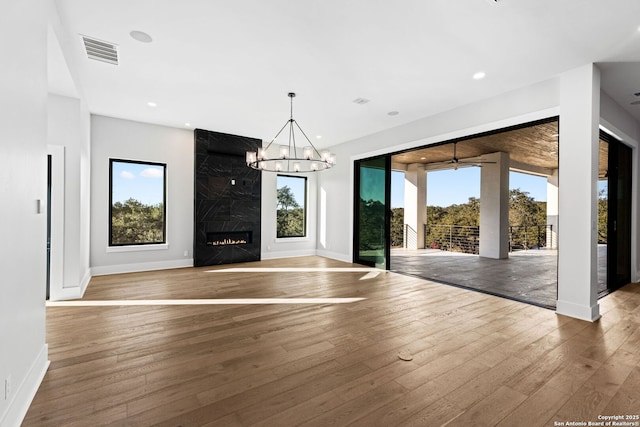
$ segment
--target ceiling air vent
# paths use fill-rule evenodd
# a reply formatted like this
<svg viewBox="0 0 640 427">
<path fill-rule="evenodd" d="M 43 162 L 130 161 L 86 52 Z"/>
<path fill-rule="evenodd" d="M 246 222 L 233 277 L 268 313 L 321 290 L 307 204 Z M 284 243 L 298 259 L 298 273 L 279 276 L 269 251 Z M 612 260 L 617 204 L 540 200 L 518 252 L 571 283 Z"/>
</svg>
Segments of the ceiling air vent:
<svg viewBox="0 0 640 427">
<path fill-rule="evenodd" d="M 117 45 L 86 36 L 82 35 L 81 34 L 88 58 L 91 59 L 116 65 L 118 65 L 118 52 Z"/>
<path fill-rule="evenodd" d="M 367 103 L 371 101 L 370 100 L 363 98 L 355 98 L 357 99 L 353 100 L 354 103 L 362 105 Z"/>
</svg>

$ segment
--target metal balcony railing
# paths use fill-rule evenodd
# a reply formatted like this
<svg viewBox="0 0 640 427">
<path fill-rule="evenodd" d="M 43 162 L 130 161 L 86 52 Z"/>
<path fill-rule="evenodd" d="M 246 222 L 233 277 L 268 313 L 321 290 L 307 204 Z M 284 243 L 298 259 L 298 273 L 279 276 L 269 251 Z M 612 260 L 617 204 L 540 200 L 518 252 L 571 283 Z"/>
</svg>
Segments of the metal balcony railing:
<svg viewBox="0 0 640 427">
<path fill-rule="evenodd" d="M 466 226 L 431 224 L 427 224 L 424 231 L 425 241 L 425 248 L 472 254 L 479 254 L 480 226 Z M 548 247 L 556 248 L 556 235 L 552 225 L 521 225 L 509 227 L 509 251 L 524 250 Z M 405 234 L 405 243 L 408 237 L 416 233 L 406 225 Z"/>
<path fill-rule="evenodd" d="M 473 254 L 479 254 L 479 226 L 473 226 L 442 225 L 434 224 L 429 224 L 425 226 L 425 248 L 438 249 L 446 251 L 459 252 Z"/>
<path fill-rule="evenodd" d="M 518 226 L 509 226 L 509 251 L 535 249 L 547 247 L 556 247 L 555 242 L 555 233 L 553 233 L 553 225 L 522 225 Z"/>
</svg>

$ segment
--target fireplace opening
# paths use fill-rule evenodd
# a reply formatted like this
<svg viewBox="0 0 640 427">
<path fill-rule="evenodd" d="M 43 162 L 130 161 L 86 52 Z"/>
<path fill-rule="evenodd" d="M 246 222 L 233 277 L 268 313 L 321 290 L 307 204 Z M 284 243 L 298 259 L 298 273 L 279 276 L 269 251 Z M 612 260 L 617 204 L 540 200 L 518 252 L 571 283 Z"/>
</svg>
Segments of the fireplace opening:
<svg viewBox="0 0 640 427">
<path fill-rule="evenodd" d="M 237 245 L 248 244 L 252 243 L 252 231 L 230 231 L 226 232 L 207 232 L 206 246 L 218 246 Z"/>
</svg>

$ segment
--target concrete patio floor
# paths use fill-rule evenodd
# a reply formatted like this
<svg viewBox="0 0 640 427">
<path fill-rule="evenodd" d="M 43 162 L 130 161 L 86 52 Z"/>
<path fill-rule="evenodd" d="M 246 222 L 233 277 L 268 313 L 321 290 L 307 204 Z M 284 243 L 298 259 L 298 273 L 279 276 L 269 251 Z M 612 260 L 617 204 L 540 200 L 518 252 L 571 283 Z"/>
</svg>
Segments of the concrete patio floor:
<svg viewBox="0 0 640 427">
<path fill-rule="evenodd" d="M 511 252 L 508 259 L 499 260 L 484 258 L 474 255 L 430 249 L 413 250 L 397 248 L 391 250 L 391 271 L 464 287 L 552 309 L 556 308 L 557 290 L 557 250 L 539 249 Z M 598 288 L 599 296 L 606 295 L 606 245 L 598 245 Z"/>
</svg>

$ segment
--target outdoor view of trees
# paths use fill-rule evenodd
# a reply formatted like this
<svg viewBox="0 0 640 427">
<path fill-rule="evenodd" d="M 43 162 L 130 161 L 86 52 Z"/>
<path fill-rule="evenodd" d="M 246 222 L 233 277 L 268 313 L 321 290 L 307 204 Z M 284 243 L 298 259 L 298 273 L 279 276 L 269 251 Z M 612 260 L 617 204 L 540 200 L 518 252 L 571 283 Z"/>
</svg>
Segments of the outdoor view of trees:
<svg viewBox="0 0 640 427">
<path fill-rule="evenodd" d="M 164 232 L 164 208 L 162 203 L 154 204 L 144 204 L 134 198 L 130 198 L 123 202 L 116 202 L 112 205 L 111 212 L 111 245 L 151 243 L 162 243 L 165 241 Z"/>
<path fill-rule="evenodd" d="M 455 204 L 447 207 L 427 206 L 426 224 L 431 225 L 461 226 L 474 228 L 463 229 L 459 232 L 464 234 L 463 238 L 477 243 L 477 228 L 480 222 L 480 199 L 471 196 L 465 204 Z M 521 226 L 524 231 L 524 226 L 530 227 L 546 224 L 546 202 L 537 201 L 526 192 L 518 188 L 510 190 L 509 199 L 509 225 L 515 228 Z M 391 222 L 391 238 L 392 246 L 402 246 L 404 239 L 404 208 L 393 208 Z M 435 228 L 429 230 L 429 238 L 435 242 L 446 240 L 443 235 L 449 232 L 448 227 L 439 229 Z M 455 248 L 445 248 L 449 250 L 455 250 Z M 434 245 L 440 248 L 438 242 Z M 536 232 L 536 228 L 530 228 Z"/>
<path fill-rule="evenodd" d="M 607 244 L 607 232 L 608 210 L 608 199 L 607 192 L 604 188 L 599 191 L 598 204 L 598 244 Z"/>
<path fill-rule="evenodd" d="M 165 210 L 165 176 L 166 164 L 131 160 L 110 159 L 110 228 L 109 245 L 136 245 L 162 243 L 166 243 Z"/>
<path fill-rule="evenodd" d="M 385 234 L 385 208 L 384 204 L 376 200 L 364 200 L 361 198 L 359 202 L 360 204 L 359 209 L 360 215 L 359 228 L 360 252 L 371 251 L 379 251 L 383 249 L 385 244 L 384 238 Z"/>
<path fill-rule="evenodd" d="M 305 236 L 305 216 L 304 207 L 299 204 L 289 186 L 286 185 L 277 189 L 277 238 L 288 237 L 301 237 Z"/>
</svg>

